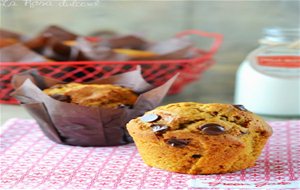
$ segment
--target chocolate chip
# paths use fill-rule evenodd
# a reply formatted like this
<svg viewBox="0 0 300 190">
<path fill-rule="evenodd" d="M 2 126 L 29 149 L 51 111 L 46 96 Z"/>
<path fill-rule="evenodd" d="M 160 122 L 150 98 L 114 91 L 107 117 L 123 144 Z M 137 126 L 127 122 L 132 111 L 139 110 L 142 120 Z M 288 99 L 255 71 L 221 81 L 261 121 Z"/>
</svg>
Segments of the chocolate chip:
<svg viewBox="0 0 300 190">
<path fill-rule="evenodd" d="M 172 139 L 168 139 L 166 143 L 174 147 L 180 147 L 180 148 L 184 147 L 189 144 L 189 140 L 187 139 L 182 139 L 170 138 Z"/>
<path fill-rule="evenodd" d="M 211 114 L 214 116 L 218 115 L 218 112 L 216 111 L 212 112 Z"/>
<path fill-rule="evenodd" d="M 242 111 L 249 111 L 242 105 L 233 105 L 234 107 Z"/>
<path fill-rule="evenodd" d="M 156 121 L 160 119 L 160 116 L 155 114 L 147 114 L 143 115 L 140 119 L 144 122 L 152 122 Z"/>
<path fill-rule="evenodd" d="M 219 118 L 221 119 L 219 120 L 228 121 L 228 117 L 223 115 Z"/>
<path fill-rule="evenodd" d="M 262 131 L 258 133 L 263 136 L 267 136 L 268 132 L 267 134 L 267 131 Z"/>
<path fill-rule="evenodd" d="M 224 127 L 223 127 L 218 124 L 213 123 L 209 123 L 199 127 L 199 128 L 204 134 L 211 135 L 216 135 L 223 134 L 225 131 Z"/>
<path fill-rule="evenodd" d="M 201 158 L 202 156 L 198 154 L 194 154 L 193 156 L 192 154 L 192 158 Z"/>
<path fill-rule="evenodd" d="M 239 116 L 234 116 L 235 121 L 236 120 L 240 120 L 242 118 Z"/>
<path fill-rule="evenodd" d="M 155 133 L 162 133 L 166 131 L 166 129 L 167 131 L 169 127 L 165 125 L 159 125 L 158 124 L 150 126 L 152 127 L 152 131 Z"/>
<path fill-rule="evenodd" d="M 248 128 L 248 124 L 251 122 L 248 120 L 241 122 L 240 125 L 245 128 Z"/>
<path fill-rule="evenodd" d="M 59 101 L 70 103 L 71 101 L 71 97 L 69 96 L 57 94 L 54 94 L 49 96 Z"/>
</svg>

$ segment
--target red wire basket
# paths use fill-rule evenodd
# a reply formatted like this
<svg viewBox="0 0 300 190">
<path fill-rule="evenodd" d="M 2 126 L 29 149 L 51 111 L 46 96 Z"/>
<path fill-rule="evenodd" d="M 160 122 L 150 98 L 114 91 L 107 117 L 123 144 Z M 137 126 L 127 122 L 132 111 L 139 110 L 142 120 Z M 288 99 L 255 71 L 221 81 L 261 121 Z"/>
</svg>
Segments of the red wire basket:
<svg viewBox="0 0 300 190">
<path fill-rule="evenodd" d="M 197 58 L 181 60 L 160 60 L 124 61 L 88 61 L 66 62 L 41 62 L 29 63 L 7 62 L 1 62 L 0 72 L 1 76 L 0 86 L 1 90 L 0 99 L 0 103 L 9 104 L 18 104 L 17 100 L 10 96 L 10 93 L 14 90 L 11 84 L 12 75 L 31 69 L 36 69 L 43 75 L 49 77 L 54 78 L 68 82 L 87 82 L 96 79 L 121 73 L 135 69 L 137 65 L 141 65 L 143 77 L 147 80 L 146 81 L 154 85 L 160 85 L 169 79 L 177 73 L 181 73 L 180 74 L 170 90 L 168 94 L 175 94 L 180 92 L 185 85 L 198 79 L 205 70 L 214 63 L 213 56 L 220 46 L 222 42 L 222 35 L 215 33 L 209 33 L 197 30 L 188 30 L 177 34 L 176 37 L 180 37 L 190 35 L 197 35 L 201 37 L 210 38 L 214 40 L 209 50 L 207 51 L 196 48 L 195 50 L 198 54 Z"/>
</svg>

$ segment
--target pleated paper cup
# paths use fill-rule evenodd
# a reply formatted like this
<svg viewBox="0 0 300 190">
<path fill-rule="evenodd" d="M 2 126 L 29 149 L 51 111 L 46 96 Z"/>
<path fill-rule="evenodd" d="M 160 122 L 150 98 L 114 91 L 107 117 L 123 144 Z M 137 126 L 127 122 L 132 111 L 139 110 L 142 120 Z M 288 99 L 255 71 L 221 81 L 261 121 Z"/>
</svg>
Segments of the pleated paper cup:
<svg viewBox="0 0 300 190">
<path fill-rule="evenodd" d="M 117 85 L 129 88 L 138 94 L 138 98 L 132 108 L 128 107 L 117 108 L 91 107 L 83 106 L 71 103 L 62 102 L 54 99 L 43 92 L 43 90 L 57 84 L 61 84 L 65 82 L 45 77 L 40 75 L 34 70 L 32 70 L 15 75 L 12 81 L 15 90 L 12 94 L 38 123 L 42 131 L 48 138 L 57 143 L 69 145 L 84 146 L 109 146 L 122 145 L 133 142 L 125 127 L 126 123 L 132 119 L 142 115 L 147 111 L 151 110 L 159 105 L 176 79 L 177 75 L 168 80 L 165 84 L 155 87 L 147 83 L 142 77 L 140 67 L 135 70 L 107 78 L 91 81 L 90 84 L 108 84 Z"/>
</svg>

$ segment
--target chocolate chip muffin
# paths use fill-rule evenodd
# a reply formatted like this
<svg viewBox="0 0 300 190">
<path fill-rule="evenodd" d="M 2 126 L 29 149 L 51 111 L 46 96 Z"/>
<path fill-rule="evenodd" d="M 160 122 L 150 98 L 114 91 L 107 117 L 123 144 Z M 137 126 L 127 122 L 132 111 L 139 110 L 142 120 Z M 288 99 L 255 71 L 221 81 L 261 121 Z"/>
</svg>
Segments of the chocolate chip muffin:
<svg viewBox="0 0 300 190">
<path fill-rule="evenodd" d="M 241 105 L 220 104 L 216 103 L 212 104 L 205 104 L 189 102 L 171 104 L 159 107 L 146 113 L 142 116 L 132 120 L 127 124 L 127 128 L 135 143 L 142 158 L 147 165 L 174 172 L 189 174 L 211 174 L 231 172 L 248 168 L 254 165 L 268 139 L 272 133 L 271 127 L 259 117 L 247 110 Z"/>
<path fill-rule="evenodd" d="M 138 96 L 137 94 L 128 88 L 118 86 L 109 84 L 90 84 L 70 83 L 67 84 L 58 84 L 44 90 L 44 94 L 45 93 L 55 99 L 65 102 L 72 103 L 84 106 L 98 107 L 113 108 L 123 107 L 125 106 L 129 107 L 133 106 Z"/>
</svg>

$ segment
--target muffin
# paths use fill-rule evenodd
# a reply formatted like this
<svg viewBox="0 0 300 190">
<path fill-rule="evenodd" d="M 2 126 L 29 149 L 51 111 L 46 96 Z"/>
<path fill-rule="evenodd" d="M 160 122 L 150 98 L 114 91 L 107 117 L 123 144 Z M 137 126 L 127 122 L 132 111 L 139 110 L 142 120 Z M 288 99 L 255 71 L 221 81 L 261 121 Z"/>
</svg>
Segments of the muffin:
<svg viewBox="0 0 300 190">
<path fill-rule="evenodd" d="M 254 166 L 256 161 L 268 139 L 272 133 L 271 127 L 259 117 L 247 110 L 242 105 L 220 104 L 216 103 L 210 104 L 204 104 L 192 102 L 184 102 L 171 104 L 159 107 L 146 113 L 142 116 L 132 120 L 127 125 L 127 129 L 132 137 L 144 162 L 148 165 L 154 167 L 174 172 L 189 174 L 212 174 L 232 172 L 248 168 Z"/>
<path fill-rule="evenodd" d="M 96 107 L 115 108 L 127 106 L 129 107 L 133 106 L 138 96 L 137 94 L 128 88 L 118 86 L 109 84 L 89 84 L 71 83 L 66 84 L 58 84 L 51 87 L 47 89 L 43 90 L 43 92 L 55 99 L 61 101 L 65 102 L 72 103 L 84 106 Z"/>
<path fill-rule="evenodd" d="M 151 58 L 156 56 L 158 55 L 154 53 L 149 51 L 136 50 L 130 49 L 114 49 L 113 51 L 117 53 L 126 55 L 130 57 L 132 59 L 144 59 Z"/>
</svg>

